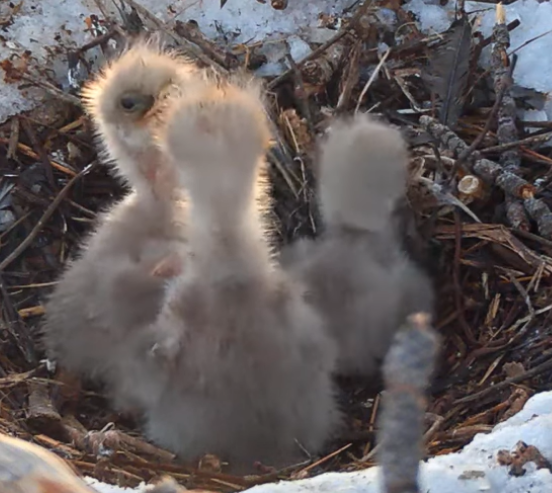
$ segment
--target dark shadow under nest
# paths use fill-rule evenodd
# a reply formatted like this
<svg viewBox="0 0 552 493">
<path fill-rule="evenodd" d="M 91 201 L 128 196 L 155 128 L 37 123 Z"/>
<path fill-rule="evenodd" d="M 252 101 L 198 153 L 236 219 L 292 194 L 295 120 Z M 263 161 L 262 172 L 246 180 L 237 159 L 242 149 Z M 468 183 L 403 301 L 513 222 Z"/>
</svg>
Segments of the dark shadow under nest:
<svg viewBox="0 0 552 493">
<path fill-rule="evenodd" d="M 412 146 L 412 179 L 407 202 L 397 210 L 408 249 L 434 275 L 439 301 L 435 326 L 443 336 L 444 348 L 427 415 L 427 451 L 429 456 L 453 452 L 521 409 L 531 394 L 552 388 L 552 332 L 549 321 L 552 311 L 552 244 L 542 207 L 552 203 L 549 189 L 551 156 L 540 149 L 538 140 L 505 147 L 497 137 L 493 109 L 507 103 L 506 89 L 493 96 L 478 71 L 481 102 L 466 99 L 461 119 L 453 125 L 468 147 L 475 141 L 479 158 L 460 155 L 441 138 L 434 120 L 421 121 L 401 111 L 415 101 L 430 100 L 428 89 L 421 80 L 410 80 L 408 94 L 402 86 L 409 70 L 419 69 L 427 52 L 427 40 L 414 31 L 389 56 L 388 75 L 371 83 L 359 109 L 376 108 L 387 120 L 403 128 Z M 131 419 L 112 413 L 100 390 L 60 373 L 53 377 L 43 361 L 37 337 L 43 301 L 66 260 L 93 223 L 96 213 L 124 192 L 99 163 L 87 168 L 96 158 L 89 124 L 79 107 L 55 97 L 47 106 L 13 119 L 0 128 L 0 225 L 0 274 L 2 321 L 0 336 L 0 430 L 43 445 L 69 460 L 84 474 L 122 485 L 134 485 L 166 473 L 191 488 L 232 491 L 279 478 L 298 478 L 326 471 L 358 470 L 374 464 L 375 425 L 379 407 L 380 382 L 340 381 L 341 401 L 349 416 L 350 432 L 328 449 L 326 457 L 314 457 L 286 471 L 260 471 L 256 477 L 237 477 L 221 474 L 217 457 L 206 457 L 198 470 L 177 464 L 169 453 L 145 443 Z M 269 156 L 275 206 L 274 217 L 280 243 L 320 232 L 314 193 L 314 137 L 327 126 L 329 109 L 338 113 L 353 111 L 378 57 L 373 45 L 378 41 L 378 27 L 363 33 L 356 27 L 337 41 L 348 54 L 336 62 L 321 52 L 308 64 L 292 68 L 285 79 L 271 83 L 271 112 L 279 140 Z M 507 169 L 532 189 L 517 181 L 511 187 L 501 170 L 483 183 L 476 176 L 487 176 L 477 162 L 497 159 L 509 149 L 518 149 L 521 165 Z M 516 223 L 519 201 L 542 212 Z M 457 190 L 467 176 L 477 187 Z M 539 190 L 530 184 L 540 179 Z"/>
</svg>

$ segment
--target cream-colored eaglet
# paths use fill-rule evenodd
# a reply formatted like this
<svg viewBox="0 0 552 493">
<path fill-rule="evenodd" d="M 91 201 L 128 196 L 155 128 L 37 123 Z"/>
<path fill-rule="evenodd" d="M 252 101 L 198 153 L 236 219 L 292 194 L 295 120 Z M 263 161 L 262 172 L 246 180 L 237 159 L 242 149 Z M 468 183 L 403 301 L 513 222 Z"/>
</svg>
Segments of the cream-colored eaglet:
<svg viewBox="0 0 552 493">
<path fill-rule="evenodd" d="M 170 282 L 166 302 L 151 331 L 158 344 L 152 360 L 158 363 L 158 372 L 138 376 L 129 368 L 126 383 L 128 387 L 165 385 L 163 394 L 145 410 L 146 432 L 153 441 L 176 452 L 184 460 L 193 460 L 212 452 L 228 462 L 233 471 L 252 471 L 255 460 L 277 466 L 292 463 L 304 457 L 301 446 L 313 454 L 319 453 L 340 422 L 331 377 L 335 359 L 335 346 L 324 332 L 320 318 L 304 301 L 304 289 L 281 271 L 272 257 L 266 235 L 267 224 L 256 203 L 257 176 L 270 136 L 262 102 L 256 93 L 232 82 L 220 82 L 180 97 L 167 114 L 167 126 L 160 138 L 160 146 L 176 167 L 179 185 L 189 191 L 190 203 L 188 236 L 191 255 L 183 273 Z"/>
<path fill-rule="evenodd" d="M 134 188 L 148 188 L 156 173 L 160 171 L 158 164 L 160 160 L 157 149 L 153 146 L 151 128 L 161 125 L 164 110 L 174 96 L 183 90 L 192 90 L 195 84 L 201 83 L 202 72 L 188 60 L 164 49 L 156 39 L 142 39 L 133 43 L 116 59 L 100 72 L 96 79 L 86 84 L 82 91 L 83 103 L 95 126 L 99 142 L 107 160 L 113 163 L 116 174 Z"/>
<path fill-rule="evenodd" d="M 82 245 L 79 256 L 68 264 L 46 305 L 43 341 L 49 358 L 56 360 L 66 369 L 89 377 L 101 379 L 111 387 L 116 376 L 129 360 L 142 360 L 146 351 L 142 346 L 140 329 L 154 321 L 160 309 L 166 279 L 177 274 L 184 268 L 186 255 L 186 232 L 187 210 L 185 194 L 175 183 L 174 170 L 155 145 L 153 134 L 162 120 L 162 111 L 176 82 L 187 88 L 192 88 L 194 68 L 161 51 L 152 43 L 141 42 L 130 48 L 110 64 L 100 77 L 85 90 L 87 105 L 107 154 L 112 158 L 114 167 L 132 186 L 132 192 L 99 216 L 96 229 Z M 128 396 L 116 394 L 116 403 L 125 409 L 140 404 Z"/>
<path fill-rule="evenodd" d="M 340 348 L 338 374 L 373 376 L 377 371 L 394 335 L 409 314 L 419 311 L 432 312 L 434 295 L 430 279 L 404 252 L 392 218 L 393 210 L 397 200 L 405 194 L 408 160 L 406 145 L 398 131 L 361 114 L 352 120 L 341 121 L 334 125 L 327 140 L 323 145 L 318 180 L 318 192 L 325 229 L 319 239 L 298 241 L 283 251 L 281 261 L 287 271 L 307 284 L 310 301 L 323 315 L 331 335 Z"/>
</svg>

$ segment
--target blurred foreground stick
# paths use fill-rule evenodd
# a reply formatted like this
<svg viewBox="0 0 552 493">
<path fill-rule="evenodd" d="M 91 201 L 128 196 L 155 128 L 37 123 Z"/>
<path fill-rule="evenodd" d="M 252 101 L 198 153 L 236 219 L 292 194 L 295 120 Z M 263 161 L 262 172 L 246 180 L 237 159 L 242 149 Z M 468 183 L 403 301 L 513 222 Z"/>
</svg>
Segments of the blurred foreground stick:
<svg viewBox="0 0 552 493">
<path fill-rule="evenodd" d="M 426 394 L 434 368 L 439 346 L 438 337 L 430 326 L 430 316 L 424 313 L 417 313 L 408 318 L 405 325 L 397 334 L 384 362 L 383 369 L 385 389 L 379 426 L 380 433 L 379 442 L 381 448 L 379 458 L 383 473 L 384 492 L 389 493 L 419 493 L 418 478 L 419 463 L 423 454 L 423 427 L 426 404 Z"/>
</svg>

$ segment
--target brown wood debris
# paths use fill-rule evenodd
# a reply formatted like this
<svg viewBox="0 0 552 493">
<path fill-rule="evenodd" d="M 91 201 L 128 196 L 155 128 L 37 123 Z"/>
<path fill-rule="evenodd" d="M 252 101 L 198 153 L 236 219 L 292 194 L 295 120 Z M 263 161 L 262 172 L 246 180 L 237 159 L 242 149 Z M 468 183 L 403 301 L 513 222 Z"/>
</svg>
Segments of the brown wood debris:
<svg viewBox="0 0 552 493">
<path fill-rule="evenodd" d="M 499 450 L 497 458 L 499 464 L 509 467 L 509 474 L 513 476 L 523 476 L 526 472 L 524 465 L 530 462 L 534 463 L 537 469 L 541 469 L 546 468 L 552 472 L 552 467 L 550 463 L 534 445 L 528 445 L 522 441 L 519 441 L 512 452 L 505 450 Z"/>
</svg>

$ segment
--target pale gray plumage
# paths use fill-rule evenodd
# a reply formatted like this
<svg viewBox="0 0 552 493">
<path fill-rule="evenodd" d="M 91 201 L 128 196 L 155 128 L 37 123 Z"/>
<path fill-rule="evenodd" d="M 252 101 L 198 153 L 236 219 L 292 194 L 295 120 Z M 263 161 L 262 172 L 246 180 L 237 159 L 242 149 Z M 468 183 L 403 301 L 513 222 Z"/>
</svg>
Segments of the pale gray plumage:
<svg viewBox="0 0 552 493">
<path fill-rule="evenodd" d="M 165 386 L 163 394 L 150 404 L 145 414 L 147 435 L 157 443 L 178 453 L 182 459 L 193 460 L 212 452 L 230 463 L 233 471 L 251 471 L 255 460 L 276 466 L 295 461 L 303 456 L 297 441 L 312 453 L 317 453 L 339 424 L 340 416 L 337 410 L 330 376 L 335 362 L 335 347 L 322 329 L 320 317 L 303 301 L 303 288 L 289 279 L 273 262 L 266 236 L 266 225 L 255 201 L 259 185 L 257 177 L 268 142 L 269 133 L 257 86 L 222 82 L 180 98 L 169 113 L 167 130 L 161 133 L 160 145 L 178 168 L 180 184 L 190 192 L 189 243 L 191 256 L 182 275 L 170 281 L 166 303 L 150 332 L 159 344 L 152 360 L 159 363 L 158 370 L 150 373 L 150 382 Z"/>
<path fill-rule="evenodd" d="M 331 335 L 337 341 L 340 350 L 337 371 L 341 375 L 373 376 L 385 354 L 395 333 L 408 314 L 417 311 L 432 311 L 433 293 L 430 280 L 406 255 L 393 225 L 392 214 L 395 203 L 405 193 L 407 166 L 407 149 L 399 132 L 364 115 L 360 115 L 349 121 L 342 121 L 333 125 L 328 139 L 323 146 L 319 172 L 318 192 L 325 229 L 321 237 L 315 240 L 301 240 L 282 251 L 281 261 L 287 270 L 307 285 L 310 301 L 324 317 Z"/>
<path fill-rule="evenodd" d="M 46 305 L 43 339 L 48 356 L 70 371 L 112 383 L 111 372 L 118 372 L 122 357 L 137 357 L 127 352 L 130 341 L 138 327 L 152 323 L 160 309 L 165 279 L 177 272 L 155 271 L 157 265 L 162 259 L 185 252 L 186 199 L 174 183 L 173 169 L 156 148 L 152 132 L 162 121 L 162 110 L 172 91 L 194 83 L 194 68 L 159 49 L 153 42 L 139 42 L 124 53 L 84 90 L 84 101 L 98 132 L 99 140 L 116 173 L 132 187 L 131 193 L 100 216 L 97 228 L 82 245 L 79 257 L 68 264 Z M 116 402 L 123 407 L 134 405 L 126 396 L 119 395 Z"/>
</svg>

